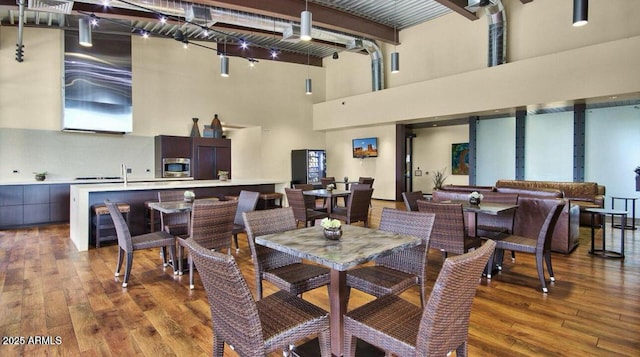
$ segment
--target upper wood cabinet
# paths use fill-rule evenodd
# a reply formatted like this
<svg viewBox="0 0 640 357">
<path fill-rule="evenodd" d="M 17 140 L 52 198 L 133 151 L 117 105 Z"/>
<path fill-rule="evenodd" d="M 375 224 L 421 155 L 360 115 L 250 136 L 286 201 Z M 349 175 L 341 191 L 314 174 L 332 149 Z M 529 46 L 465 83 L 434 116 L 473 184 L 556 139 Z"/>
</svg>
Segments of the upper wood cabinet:
<svg viewBox="0 0 640 357">
<path fill-rule="evenodd" d="M 195 179 L 202 179 L 213 180 L 218 179 L 218 171 L 223 170 L 229 172 L 229 178 L 231 178 L 231 139 L 195 137 L 192 141 L 193 142 L 192 149 L 193 154 L 192 159 L 192 174 Z"/>
<path fill-rule="evenodd" d="M 206 179 L 211 180 L 218 179 L 218 171 L 223 170 L 228 171 L 231 176 L 231 139 L 196 137 L 185 137 L 160 135 L 155 137 L 155 177 L 162 177 L 162 158 L 191 158 L 191 173 L 194 179 L 202 180 Z"/>
</svg>

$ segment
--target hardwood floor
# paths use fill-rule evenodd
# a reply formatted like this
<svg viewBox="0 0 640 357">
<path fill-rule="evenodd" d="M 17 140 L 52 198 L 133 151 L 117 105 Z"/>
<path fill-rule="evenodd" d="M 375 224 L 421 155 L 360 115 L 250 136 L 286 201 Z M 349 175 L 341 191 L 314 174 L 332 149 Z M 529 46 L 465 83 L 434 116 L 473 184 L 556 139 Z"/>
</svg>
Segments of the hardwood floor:
<svg viewBox="0 0 640 357">
<path fill-rule="evenodd" d="M 0 232 L 0 330 L 2 338 L 0 356 L 194 356 L 211 354 L 211 321 L 206 295 L 196 276 L 196 290 L 188 289 L 188 275 L 174 276 L 170 268 L 162 269 L 158 250 L 136 251 L 128 289 L 123 289 L 113 274 L 117 255 L 115 244 L 78 253 L 70 240 L 68 224 Z M 470 356 L 567 356 L 640 355 L 640 231 L 626 231 L 625 260 L 605 259 L 589 256 L 590 230 L 581 226 L 580 246 L 570 255 L 553 254 L 556 282 L 551 284 L 549 295 L 540 291 L 533 256 L 519 253 L 514 264 L 506 258 L 504 270 L 489 281 L 483 278 L 473 305 L 469 330 Z M 236 257 L 250 287 L 255 291 L 254 273 L 245 236 L 240 239 L 242 251 Z M 431 251 L 429 258 L 429 285 L 433 284 L 442 263 L 440 252 Z M 322 287 L 304 295 L 305 299 L 328 309 L 327 289 Z M 396 207 L 396 202 L 373 201 L 372 227 L 377 227 L 382 206 Z M 354 290 L 350 300 L 350 309 L 369 301 L 372 297 Z M 402 294 L 407 299 L 419 305 L 418 289 Z M 618 248 L 620 231 L 615 229 L 615 240 L 608 240 L 609 247 Z M 265 294 L 273 293 L 273 287 L 265 282 Z M 234 352 L 226 346 L 225 356 L 236 356 Z M 39 336 L 44 344 L 33 343 Z"/>
</svg>

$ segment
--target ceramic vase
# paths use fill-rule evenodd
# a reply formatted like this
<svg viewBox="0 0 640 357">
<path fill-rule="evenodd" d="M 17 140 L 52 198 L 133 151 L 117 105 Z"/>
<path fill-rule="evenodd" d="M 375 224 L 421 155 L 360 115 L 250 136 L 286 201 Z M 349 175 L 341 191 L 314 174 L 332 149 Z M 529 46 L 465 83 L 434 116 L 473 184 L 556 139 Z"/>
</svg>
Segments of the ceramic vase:
<svg viewBox="0 0 640 357">
<path fill-rule="evenodd" d="M 192 118 L 193 122 L 193 124 L 190 136 L 193 137 L 200 137 L 200 131 L 198 126 L 198 122 L 199 118 Z"/>
<path fill-rule="evenodd" d="M 223 131 L 222 126 L 217 114 L 215 114 L 210 126 L 213 132 L 213 138 L 222 138 L 222 135 Z"/>
</svg>

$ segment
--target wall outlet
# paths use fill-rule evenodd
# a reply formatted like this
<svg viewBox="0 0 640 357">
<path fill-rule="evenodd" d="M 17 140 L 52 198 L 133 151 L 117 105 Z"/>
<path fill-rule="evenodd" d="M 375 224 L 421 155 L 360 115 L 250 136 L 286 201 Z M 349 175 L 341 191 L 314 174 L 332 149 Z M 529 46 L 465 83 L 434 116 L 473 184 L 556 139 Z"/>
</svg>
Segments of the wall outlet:
<svg viewBox="0 0 640 357">
<path fill-rule="evenodd" d="M 127 170 L 127 174 L 128 174 L 132 173 L 132 169 L 131 168 L 127 168 L 126 172 Z"/>
</svg>

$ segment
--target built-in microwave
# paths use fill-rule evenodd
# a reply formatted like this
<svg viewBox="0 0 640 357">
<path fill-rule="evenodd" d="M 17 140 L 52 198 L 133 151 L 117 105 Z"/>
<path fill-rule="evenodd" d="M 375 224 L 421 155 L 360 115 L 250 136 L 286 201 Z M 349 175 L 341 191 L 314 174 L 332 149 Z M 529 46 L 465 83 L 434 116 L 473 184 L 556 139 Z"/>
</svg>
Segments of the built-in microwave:
<svg viewBox="0 0 640 357">
<path fill-rule="evenodd" d="M 162 168 L 162 177 L 168 178 L 173 177 L 191 177 L 191 167 L 189 158 L 165 158 L 161 160 L 163 165 Z"/>
</svg>

